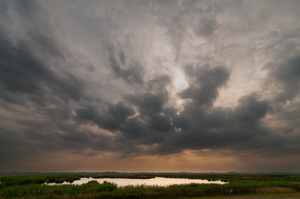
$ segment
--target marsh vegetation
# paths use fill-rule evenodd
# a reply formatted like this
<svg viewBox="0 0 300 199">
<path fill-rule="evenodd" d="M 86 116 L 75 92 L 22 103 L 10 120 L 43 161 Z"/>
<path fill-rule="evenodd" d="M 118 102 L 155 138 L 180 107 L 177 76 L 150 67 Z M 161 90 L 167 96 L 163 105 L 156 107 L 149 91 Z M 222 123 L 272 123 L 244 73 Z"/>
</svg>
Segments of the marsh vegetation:
<svg viewBox="0 0 300 199">
<path fill-rule="evenodd" d="M 188 198 L 210 196 L 219 196 L 240 195 L 255 194 L 264 192 L 273 193 L 288 193 L 300 191 L 300 175 L 294 174 L 284 175 L 286 174 L 183 174 L 176 173 L 172 174 L 100 174 L 90 175 L 72 174 L 56 175 L 50 174 L 28 175 L 14 175 L 16 176 L 4 175 L 0 176 L 0 198 L 89 198 L 164 198 L 180 198 L 184 197 Z M 171 185 L 166 187 L 154 185 L 150 186 L 138 185 L 140 186 L 130 186 L 118 187 L 116 184 L 104 181 L 101 185 L 96 181 L 91 181 L 85 184 L 79 185 L 67 185 L 53 186 L 41 185 L 45 182 L 55 182 L 53 183 L 72 182 L 84 177 L 103 178 L 120 178 L 143 179 L 148 179 L 156 177 L 175 178 L 200 179 L 206 179 L 210 181 L 215 181 L 220 180 L 228 183 L 223 185 L 215 184 L 200 184 L 194 183 L 179 185 Z"/>
</svg>

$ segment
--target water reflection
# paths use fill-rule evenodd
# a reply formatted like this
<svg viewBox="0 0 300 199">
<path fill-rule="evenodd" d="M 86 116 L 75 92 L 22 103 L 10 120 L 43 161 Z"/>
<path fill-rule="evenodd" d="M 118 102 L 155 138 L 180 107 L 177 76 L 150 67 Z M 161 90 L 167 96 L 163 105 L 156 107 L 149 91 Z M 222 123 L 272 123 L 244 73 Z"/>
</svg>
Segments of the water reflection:
<svg viewBox="0 0 300 199">
<path fill-rule="evenodd" d="M 118 187 L 121 187 L 131 185 L 135 186 L 138 185 L 142 185 L 151 186 L 155 185 L 160 186 L 166 186 L 178 184 L 188 184 L 192 183 L 205 184 L 225 184 L 225 182 L 217 181 L 212 181 L 196 179 L 189 179 L 175 178 L 171 178 L 157 177 L 149 179 L 138 179 L 118 178 L 93 178 L 89 177 L 91 178 L 82 178 L 79 180 L 77 180 L 72 183 L 65 182 L 63 183 L 45 183 L 43 184 L 50 185 L 67 185 L 65 184 L 80 185 L 86 183 L 90 181 L 95 180 L 101 184 L 105 181 L 117 184 Z"/>
</svg>

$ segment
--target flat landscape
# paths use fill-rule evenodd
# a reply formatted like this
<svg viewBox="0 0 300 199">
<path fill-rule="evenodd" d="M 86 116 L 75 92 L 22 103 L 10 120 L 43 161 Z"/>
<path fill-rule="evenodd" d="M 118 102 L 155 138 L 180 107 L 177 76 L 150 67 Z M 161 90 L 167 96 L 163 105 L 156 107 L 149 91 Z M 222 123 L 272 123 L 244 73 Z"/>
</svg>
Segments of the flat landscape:
<svg viewBox="0 0 300 199">
<path fill-rule="evenodd" d="M 115 174 L 44 174 L 22 175 L 0 175 L 0 198 L 92 198 L 182 198 L 203 198 L 201 199 L 209 198 L 213 199 L 222 198 L 300 198 L 300 174 L 243 174 L 239 173 L 235 174 L 223 174 L 169 173 L 162 173 L 158 174 L 154 173 L 140 173 L 126 174 L 119 173 Z M 173 185 L 165 187 L 161 186 L 147 186 L 143 185 L 133 186 L 120 186 L 105 181 L 100 184 L 94 180 L 81 185 L 53 185 L 55 186 L 44 185 L 45 182 L 50 183 L 56 183 L 71 182 L 86 177 L 92 177 L 96 179 L 101 178 L 118 178 L 141 179 L 149 179 L 157 177 L 174 178 L 201 179 L 205 179 L 211 182 L 220 180 L 227 183 L 222 185 L 218 184 L 198 184 L 194 183 L 179 185 Z"/>
<path fill-rule="evenodd" d="M 43 0 L 0 0 L 0 199 L 54 199 L 197 199 L 300 198 L 300 0 Z"/>
</svg>

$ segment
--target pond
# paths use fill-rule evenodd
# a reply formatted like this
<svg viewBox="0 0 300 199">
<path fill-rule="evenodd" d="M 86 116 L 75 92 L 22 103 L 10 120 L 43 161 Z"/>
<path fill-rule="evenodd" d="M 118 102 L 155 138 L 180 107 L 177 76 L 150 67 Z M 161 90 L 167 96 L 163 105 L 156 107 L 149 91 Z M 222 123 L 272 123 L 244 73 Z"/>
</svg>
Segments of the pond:
<svg viewBox="0 0 300 199">
<path fill-rule="evenodd" d="M 65 183 L 43 183 L 46 185 L 69 185 L 67 184 L 76 185 L 80 185 L 88 182 L 94 180 L 100 183 L 101 184 L 105 181 L 112 183 L 114 183 L 119 187 L 121 187 L 131 185 L 135 186 L 138 185 L 142 185 L 151 186 L 155 185 L 159 186 L 163 186 L 165 187 L 170 185 L 187 184 L 193 183 L 204 184 L 224 184 L 227 182 L 221 182 L 220 180 L 216 181 L 212 181 L 196 179 L 173 178 L 155 177 L 156 178 L 146 179 L 138 179 L 118 178 L 93 178 L 89 177 L 91 178 L 82 178 L 79 180 L 73 181 L 73 183 L 63 182 Z"/>
</svg>

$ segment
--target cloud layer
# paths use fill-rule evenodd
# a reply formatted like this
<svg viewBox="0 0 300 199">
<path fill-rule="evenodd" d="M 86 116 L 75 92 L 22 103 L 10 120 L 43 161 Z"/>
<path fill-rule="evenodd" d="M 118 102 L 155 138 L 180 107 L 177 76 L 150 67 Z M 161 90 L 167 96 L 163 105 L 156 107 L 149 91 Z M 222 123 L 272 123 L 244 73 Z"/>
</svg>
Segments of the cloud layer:
<svg viewBox="0 0 300 199">
<path fill-rule="evenodd" d="M 199 171 L 235 169 L 242 171 L 249 170 L 254 159 L 259 163 L 251 170 L 260 171 L 267 169 L 292 170 L 297 167 L 282 163 L 282 158 L 299 157 L 300 147 L 300 96 L 300 44 L 299 1 L 180 1 L 89 1 L 85 3 L 70 1 L 48 2 L 16 0 L 0 2 L 0 148 L 1 170 L 67 170 L 109 170 L 111 165 L 118 162 L 121 166 L 114 166 L 115 170 L 129 170 L 134 171 L 139 168 L 152 169 L 142 166 L 148 164 L 155 165 L 155 170 L 168 170 L 170 166 L 157 160 L 169 160 L 178 166 L 186 158 L 189 162 L 176 169 Z M 217 159 L 227 167 L 221 168 L 205 166 L 195 169 L 195 163 L 208 158 L 214 165 Z M 77 167 L 69 167 L 75 161 L 91 161 L 90 166 L 82 163 Z M 99 161 L 103 162 L 101 169 L 95 166 Z"/>
</svg>

